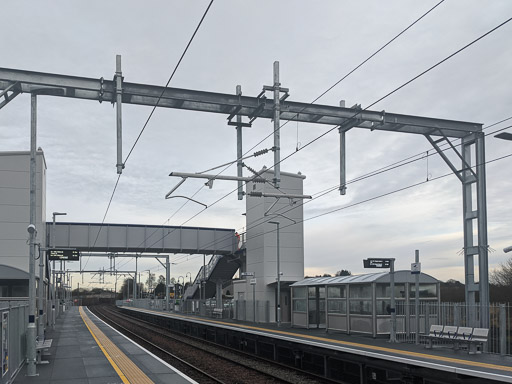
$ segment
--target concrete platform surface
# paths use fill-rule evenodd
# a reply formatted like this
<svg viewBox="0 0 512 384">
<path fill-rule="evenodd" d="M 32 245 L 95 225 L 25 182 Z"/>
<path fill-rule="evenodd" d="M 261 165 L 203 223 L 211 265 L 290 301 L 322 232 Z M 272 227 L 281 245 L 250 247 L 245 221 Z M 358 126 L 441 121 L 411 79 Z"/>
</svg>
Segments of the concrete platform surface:
<svg viewBox="0 0 512 384">
<path fill-rule="evenodd" d="M 78 307 L 73 307 L 60 315 L 56 322 L 55 330 L 48 329 L 46 339 L 54 339 L 48 354 L 43 355 L 43 360 L 50 362 L 46 364 L 38 364 L 36 370 L 38 375 L 30 377 L 26 375 L 26 364 L 20 371 L 14 380 L 14 384 L 61 384 L 121 384 L 129 382 L 118 374 L 90 332 L 80 314 Z M 140 347 L 94 316 L 91 312 L 85 309 L 85 313 L 101 332 L 121 350 L 127 358 L 140 368 L 153 383 L 158 384 L 171 383 L 182 384 L 195 382 L 146 350 Z M 113 356 L 114 363 L 119 357 Z"/>
</svg>

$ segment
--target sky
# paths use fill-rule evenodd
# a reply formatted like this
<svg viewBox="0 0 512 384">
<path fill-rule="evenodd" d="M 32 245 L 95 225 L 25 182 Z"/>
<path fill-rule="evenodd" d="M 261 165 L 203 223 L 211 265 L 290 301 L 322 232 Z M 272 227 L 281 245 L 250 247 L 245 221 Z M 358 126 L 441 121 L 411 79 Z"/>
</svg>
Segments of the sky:
<svg viewBox="0 0 512 384">
<path fill-rule="evenodd" d="M 370 257 L 395 257 L 397 269 L 409 269 L 418 248 L 423 271 L 443 280 L 464 280 L 461 183 L 454 175 L 432 180 L 450 172 L 448 166 L 434 153 L 424 136 L 354 129 L 347 133 L 347 181 L 420 153 L 421 160 L 348 185 L 347 195 L 331 192 L 304 205 L 305 274 L 310 276 L 348 269 L 354 274 L 364 273 L 362 259 Z M 256 1 L 215 0 L 172 81 L 172 87 L 234 94 L 240 84 L 244 95 L 257 96 L 264 85 L 272 85 L 273 61 L 279 61 L 282 86 L 290 89 L 290 101 L 311 102 L 439 1 L 344 1 L 264 0 Z M 6 33 L 0 38 L 0 67 L 108 79 L 114 76 L 116 53 L 121 55 L 124 81 L 164 86 L 210 1 L 101 1 L 75 2 L 50 0 L 45 2 L 21 1 L 2 3 Z M 156 111 L 127 162 L 106 218 L 106 223 L 160 224 L 232 228 L 243 233 L 245 204 L 233 193 L 192 219 L 203 207 L 163 198 L 177 181 L 167 175 L 172 171 L 197 173 L 236 159 L 236 132 L 223 115 L 160 108 Z M 47 221 L 55 210 L 68 213 L 58 221 L 102 222 L 116 179 L 116 111 L 110 103 L 51 97 L 38 97 L 38 145 L 44 149 L 47 166 Z M 487 126 L 511 117 L 512 21 L 371 108 L 375 110 L 480 123 Z M 447 0 L 315 103 L 337 105 L 344 99 L 348 107 L 358 103 L 364 108 L 512 16 L 512 2 L 496 0 L 484 4 L 473 0 Z M 332 127 L 292 122 L 281 128 L 281 157 L 297 152 L 281 164 L 282 171 L 306 174 L 303 193 L 315 196 L 339 183 L 338 136 L 337 129 L 300 151 L 295 151 Z M 512 156 L 487 164 L 489 266 L 494 269 L 508 258 L 502 249 L 512 244 Z M 0 111 L 0 151 L 18 151 L 30 149 L 30 96 L 23 94 Z M 148 107 L 124 104 L 123 109 L 123 152 L 126 156 L 152 110 Z M 188 180 L 179 191 L 208 205 L 231 192 L 237 186 L 230 182 L 216 182 L 213 189 L 204 188 L 202 180 Z M 259 119 L 242 133 L 245 152 L 274 130 L 272 121 Z M 195 275 L 203 260 L 200 255 L 174 255 L 171 276 Z M 512 142 L 486 137 L 486 157 L 488 161 L 512 154 Z M 274 164 L 271 153 L 246 161 L 254 169 Z M 139 262 L 139 269 L 165 275 L 159 263 L 148 260 Z M 99 275 L 73 279 L 85 288 L 99 286 Z M 109 268 L 108 259 L 90 258 L 87 269 Z M 512 125 L 512 119 L 486 129 L 486 133 Z M 379 198 L 375 197 L 427 180 L 421 185 Z M 273 147 L 271 137 L 253 150 Z M 106 275 L 104 288 L 112 288 L 113 279 Z M 132 258 L 118 263 L 133 269 Z M 223 174 L 236 175 L 235 165 Z"/>
</svg>

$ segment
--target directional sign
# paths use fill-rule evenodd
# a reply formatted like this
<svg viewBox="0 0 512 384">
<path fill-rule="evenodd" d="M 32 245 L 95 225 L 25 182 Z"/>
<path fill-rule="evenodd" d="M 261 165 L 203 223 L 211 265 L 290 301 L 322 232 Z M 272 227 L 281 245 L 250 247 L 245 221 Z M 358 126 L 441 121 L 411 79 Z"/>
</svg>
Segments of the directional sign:
<svg viewBox="0 0 512 384">
<path fill-rule="evenodd" d="M 80 251 L 77 249 L 48 249 L 47 252 L 48 259 L 51 261 L 55 260 L 72 261 L 79 261 L 80 257 Z"/>
<path fill-rule="evenodd" d="M 369 258 L 371 259 L 364 259 L 363 262 L 364 268 L 390 268 L 391 264 L 391 259 L 373 258 Z"/>
<path fill-rule="evenodd" d="M 419 263 L 414 262 L 416 263 L 411 263 L 411 274 L 420 274 L 421 270 L 421 263 L 417 262 Z"/>
<path fill-rule="evenodd" d="M 255 273 L 253 272 L 242 272 L 241 275 L 241 277 L 248 277 L 246 276 L 254 277 Z"/>
</svg>

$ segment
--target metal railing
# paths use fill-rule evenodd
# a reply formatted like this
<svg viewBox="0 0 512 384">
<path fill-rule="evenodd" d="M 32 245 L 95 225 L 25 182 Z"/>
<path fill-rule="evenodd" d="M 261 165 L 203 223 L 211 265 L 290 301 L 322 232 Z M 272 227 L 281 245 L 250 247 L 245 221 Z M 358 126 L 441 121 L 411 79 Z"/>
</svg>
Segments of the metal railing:
<svg viewBox="0 0 512 384">
<path fill-rule="evenodd" d="M 464 303 L 453 303 L 443 302 L 438 304 L 426 303 L 420 303 L 419 320 L 419 334 L 422 335 L 428 334 L 431 325 L 448 325 L 468 327 L 479 327 L 472 322 L 468 316 L 470 307 Z M 488 353 L 506 355 L 512 355 L 512 307 L 509 302 L 508 304 L 493 304 L 489 305 L 490 323 L 488 341 L 484 351 Z M 396 309 L 397 327 L 396 331 L 397 341 L 408 343 L 416 343 L 416 318 L 414 308 L 414 303 L 411 303 L 408 309 L 406 303 L 397 303 Z M 477 325 L 480 318 L 480 307 L 477 303 L 472 309 L 476 315 L 475 321 Z M 428 340 L 424 337 L 419 338 L 421 344 L 425 344 Z"/>
<path fill-rule="evenodd" d="M 0 331 L 0 343 L 1 349 L 0 356 L 1 360 L 0 375 L 0 384 L 4 384 L 11 383 L 22 366 L 26 357 L 26 331 L 28 324 L 28 300 L 25 299 L 21 300 L 14 298 L 0 298 L 0 320 L 1 326 Z"/>
</svg>

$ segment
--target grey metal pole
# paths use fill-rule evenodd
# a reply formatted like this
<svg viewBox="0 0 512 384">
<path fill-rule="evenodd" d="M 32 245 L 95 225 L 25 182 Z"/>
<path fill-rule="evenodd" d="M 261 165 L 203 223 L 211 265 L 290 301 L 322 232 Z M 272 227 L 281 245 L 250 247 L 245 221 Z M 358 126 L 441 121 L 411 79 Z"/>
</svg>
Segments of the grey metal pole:
<svg viewBox="0 0 512 384">
<path fill-rule="evenodd" d="M 390 262 L 391 260 L 390 267 L 390 288 L 391 304 L 390 302 L 391 308 L 391 325 L 390 338 L 390 342 L 396 342 L 396 317 L 395 298 L 395 294 L 394 267 L 394 263 L 395 259 L 391 257 Z"/>
<path fill-rule="evenodd" d="M 340 195 L 346 195 L 346 143 L 345 136 L 346 130 L 339 127 L 340 143 L 340 188 L 339 186 Z M 345 101 L 341 99 L 340 103 L 340 107 L 345 108 Z"/>
<path fill-rule="evenodd" d="M 135 269 L 134 280 L 134 300 L 138 299 L 137 298 L 137 284 L 138 262 L 138 258 L 136 255 L 135 259 L 136 263 Z"/>
<path fill-rule="evenodd" d="M 166 310 L 169 311 L 170 311 L 170 305 L 169 301 L 170 291 L 170 260 L 169 256 L 166 256 Z"/>
<path fill-rule="evenodd" d="M 253 322 L 256 323 L 256 305 L 255 294 L 256 284 L 253 284 Z"/>
<path fill-rule="evenodd" d="M 116 94 L 117 120 L 117 163 L 116 165 L 118 174 L 121 174 L 124 167 L 123 163 L 122 154 L 122 83 L 121 60 L 121 55 L 116 55 Z"/>
<path fill-rule="evenodd" d="M 273 65 L 274 92 L 274 158 L 274 177 L 273 182 L 275 188 L 279 188 L 280 180 L 280 93 L 279 70 L 279 62 L 275 61 Z"/>
<path fill-rule="evenodd" d="M 505 304 L 500 304 L 499 307 L 499 329 L 500 351 L 500 355 L 505 356 L 506 352 L 507 340 L 507 330 L 506 313 Z"/>
<path fill-rule="evenodd" d="M 416 330 L 415 339 L 415 344 L 419 345 L 420 343 L 419 332 L 420 321 L 419 304 L 419 278 L 420 276 L 418 272 L 415 276 L 415 326 Z M 419 250 L 415 250 L 415 262 L 419 264 Z M 424 331 L 427 332 L 427 330 Z"/>
<path fill-rule="evenodd" d="M 43 303 L 44 301 L 44 271 L 43 254 L 47 254 L 41 252 L 40 246 L 38 247 L 39 265 L 39 278 L 38 301 L 38 310 L 39 314 L 38 325 L 38 336 L 39 340 L 44 340 L 44 330 L 45 326 L 43 321 L 44 315 Z"/>
<path fill-rule="evenodd" d="M 242 124 L 241 126 L 242 119 L 242 115 L 237 115 L 236 120 L 238 124 L 236 127 L 237 139 L 237 176 L 242 178 L 243 174 L 243 161 L 241 160 L 243 155 L 242 142 Z M 239 180 L 238 183 L 238 200 L 243 200 L 243 185 L 244 185 L 243 181 Z M 242 94 L 240 85 L 236 85 L 236 93 L 240 98 Z"/>
<path fill-rule="evenodd" d="M 29 234 L 29 310 L 27 334 L 27 353 L 26 357 L 27 363 L 27 376 L 36 376 L 36 351 L 35 347 L 36 341 L 35 306 L 36 291 L 35 282 L 35 247 L 36 229 L 35 225 L 36 221 L 36 164 L 37 132 L 37 96 L 31 93 L 31 139 L 30 162 L 30 223 L 28 228 Z"/>
<path fill-rule="evenodd" d="M 487 216 L 486 191 L 485 151 L 485 134 L 481 132 L 476 135 L 476 156 L 477 184 L 477 199 L 478 221 L 478 235 L 479 255 L 478 259 L 479 271 L 479 288 L 480 310 L 480 326 L 483 328 L 489 328 L 490 320 L 490 314 L 489 309 L 490 305 L 489 282 L 488 251 Z"/>
</svg>

